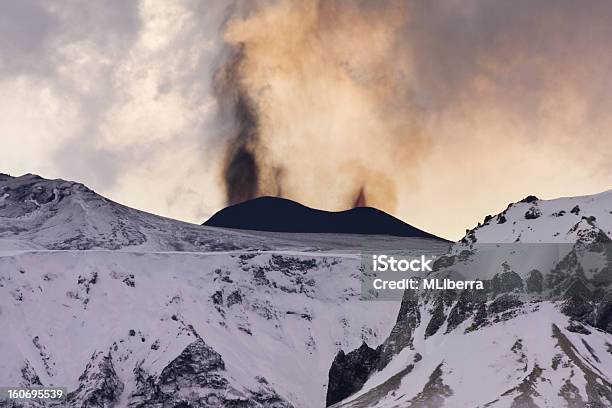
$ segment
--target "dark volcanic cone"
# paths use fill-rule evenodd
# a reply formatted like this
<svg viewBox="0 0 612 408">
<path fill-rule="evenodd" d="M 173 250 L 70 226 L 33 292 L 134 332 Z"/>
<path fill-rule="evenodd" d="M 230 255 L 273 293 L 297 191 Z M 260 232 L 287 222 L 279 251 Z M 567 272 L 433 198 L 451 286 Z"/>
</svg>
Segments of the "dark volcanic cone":
<svg viewBox="0 0 612 408">
<path fill-rule="evenodd" d="M 412 226 L 380 210 L 370 207 L 359 207 L 344 211 L 336 212 L 331 212 L 310 208 L 290 200 L 274 197 L 261 197 L 230 206 L 215 214 L 203 224 L 208 226 L 238 229 L 278 232 L 303 233 L 335 233 L 385 235 L 436 239 L 440 238 Z"/>
</svg>

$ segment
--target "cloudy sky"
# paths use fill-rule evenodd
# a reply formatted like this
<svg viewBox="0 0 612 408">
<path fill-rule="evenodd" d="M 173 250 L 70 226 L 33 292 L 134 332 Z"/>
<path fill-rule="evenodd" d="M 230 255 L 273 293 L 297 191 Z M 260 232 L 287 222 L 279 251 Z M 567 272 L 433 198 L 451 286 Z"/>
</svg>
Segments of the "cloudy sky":
<svg viewBox="0 0 612 408">
<path fill-rule="evenodd" d="M 51 178 L 57 177 L 81 181 L 97 191 L 123 203 L 153 212 L 192 221 L 202 220 L 222 204 L 223 196 L 213 177 L 214 127 L 215 101 L 211 93 L 211 70 L 220 48 L 220 29 L 226 6 L 221 3 L 147 1 L 55 2 L 26 0 L 3 2 L 0 6 L 0 87 L 3 97 L 0 103 L 0 133 L 3 143 L 0 153 L 0 166 L 3 171 L 17 175 L 30 172 Z"/>
<path fill-rule="evenodd" d="M 0 171 L 16 175 L 28 173 L 80 181 L 109 198 L 140 209 L 192 222 L 202 222 L 242 188 L 233 197 L 276 193 L 321 208 L 336 210 L 350 207 L 364 190 L 367 203 L 384 209 L 414 225 L 455 240 L 484 217 L 531 193 L 543 198 L 594 193 L 612 188 L 612 3 L 608 1 L 526 0 L 369 1 L 163 1 L 19 1 L 0 2 Z M 253 163 L 244 165 L 245 153 Z"/>
</svg>

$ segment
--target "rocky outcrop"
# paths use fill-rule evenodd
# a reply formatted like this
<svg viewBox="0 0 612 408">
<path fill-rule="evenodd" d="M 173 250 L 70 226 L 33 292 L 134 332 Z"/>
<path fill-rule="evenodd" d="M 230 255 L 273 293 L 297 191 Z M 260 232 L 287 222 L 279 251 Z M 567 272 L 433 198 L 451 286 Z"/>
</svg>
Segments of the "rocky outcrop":
<svg viewBox="0 0 612 408">
<path fill-rule="evenodd" d="M 258 408 L 262 407 L 281 408 L 289 408 L 293 406 L 277 394 L 262 377 L 257 378 L 258 388 L 251 390 L 243 389 L 232 384 L 225 371 L 225 364 L 220 354 L 205 343 L 199 336 L 195 341 L 190 344 L 155 377 L 139 367 L 134 372 L 137 384 L 137 389 L 130 397 L 130 407 L 141 408 L 153 406 L 162 408 L 185 407 L 200 407 L 204 408 L 225 407 Z"/>
<path fill-rule="evenodd" d="M 336 356 L 329 372 L 329 380 L 326 401 L 326 406 L 330 406 L 340 401 L 349 396 L 361 388 L 370 375 L 376 368 L 379 363 L 380 354 L 379 350 L 372 349 L 367 344 L 363 343 L 359 348 L 346 354 L 341 350 Z"/>
<path fill-rule="evenodd" d="M 125 386 L 118 376 L 114 366 L 113 359 L 111 351 L 105 353 L 101 352 L 97 352 L 93 354 L 83 373 L 79 378 L 79 385 L 77 389 L 69 394 L 67 399 L 69 406 L 76 408 L 110 408 L 116 406 Z"/>
<path fill-rule="evenodd" d="M 419 300 L 414 291 L 405 291 L 397 320 L 388 338 L 375 349 L 370 348 L 367 344 L 363 343 L 359 348 L 346 354 L 341 349 L 334 359 L 329 372 L 329 381 L 327 395 L 327 406 L 334 404 L 359 390 L 372 373 L 385 367 L 394 356 L 406 347 L 412 347 L 414 331 L 420 323 L 421 317 L 418 305 Z"/>
</svg>

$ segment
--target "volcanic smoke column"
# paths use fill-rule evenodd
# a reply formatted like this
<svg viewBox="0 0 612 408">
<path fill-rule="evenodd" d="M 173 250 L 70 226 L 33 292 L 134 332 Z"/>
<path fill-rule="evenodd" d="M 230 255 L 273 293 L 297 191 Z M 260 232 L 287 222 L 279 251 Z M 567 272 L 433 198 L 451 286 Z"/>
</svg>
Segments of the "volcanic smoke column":
<svg viewBox="0 0 612 408">
<path fill-rule="evenodd" d="M 396 203 L 396 179 L 411 183 L 414 165 L 427 150 L 427 143 L 414 119 L 413 105 L 407 94 L 412 76 L 405 42 L 397 34 L 407 18 L 406 2 L 358 2 L 309 0 L 264 2 L 253 8 L 253 2 L 245 2 L 224 25 L 224 36 L 229 48 L 228 56 L 216 74 L 217 94 L 223 107 L 231 112 L 235 126 L 227 146 L 223 172 L 227 201 L 231 204 L 262 195 L 284 196 L 314 207 L 335 210 L 368 204 L 392 212 Z"/>
</svg>

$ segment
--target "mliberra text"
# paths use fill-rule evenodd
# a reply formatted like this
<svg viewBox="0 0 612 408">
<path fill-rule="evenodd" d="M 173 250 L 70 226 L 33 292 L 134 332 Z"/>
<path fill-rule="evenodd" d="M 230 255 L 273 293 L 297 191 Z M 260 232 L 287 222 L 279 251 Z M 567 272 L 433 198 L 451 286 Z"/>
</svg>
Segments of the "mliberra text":
<svg viewBox="0 0 612 408">
<path fill-rule="evenodd" d="M 378 290 L 415 290 L 419 289 L 428 290 L 484 290 L 484 283 L 480 280 L 459 280 L 431 278 L 429 279 L 426 278 L 422 279 L 411 278 L 387 280 L 379 278 L 375 278 L 372 282 L 373 289 Z"/>
</svg>

